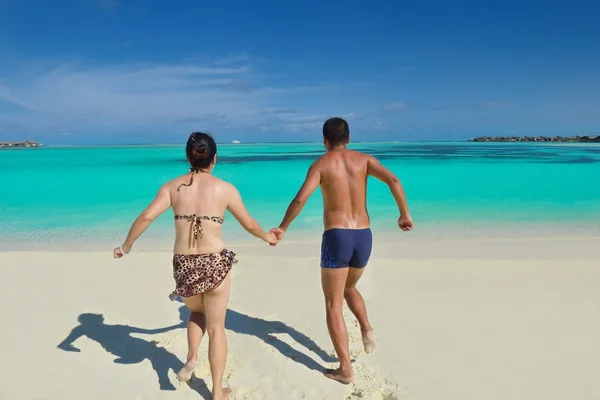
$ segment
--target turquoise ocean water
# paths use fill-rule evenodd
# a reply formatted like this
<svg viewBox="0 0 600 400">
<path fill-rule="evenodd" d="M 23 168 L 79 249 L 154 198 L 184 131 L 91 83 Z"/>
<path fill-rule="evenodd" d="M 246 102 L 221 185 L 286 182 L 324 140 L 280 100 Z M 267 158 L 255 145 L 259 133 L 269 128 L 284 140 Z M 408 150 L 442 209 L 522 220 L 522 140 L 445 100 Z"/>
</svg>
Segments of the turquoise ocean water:
<svg viewBox="0 0 600 400">
<path fill-rule="evenodd" d="M 600 228 L 600 145 L 582 145 L 453 143 L 354 143 L 350 148 L 373 154 L 398 175 L 405 187 L 416 226 L 412 237 L 451 237 L 467 235 L 508 235 L 526 231 L 530 234 L 550 235 L 567 230 L 580 234 L 588 234 Z M 99 244 L 122 242 L 134 218 L 151 200 L 164 182 L 188 170 L 183 145 L 175 146 L 153 146 L 14 149 L 0 151 L 0 245 L 5 249 L 23 245 L 50 245 L 83 244 L 90 247 Z M 266 228 L 277 225 L 304 178 L 308 165 L 325 151 L 321 144 L 240 144 L 219 146 L 217 166 L 214 174 L 237 185 L 251 214 Z M 368 203 L 373 227 L 382 232 L 396 229 L 397 209 L 385 185 L 372 178 L 369 183 Z M 322 225 L 320 192 L 316 191 L 290 232 L 299 237 L 306 235 L 317 239 Z M 144 236 L 144 240 L 167 243 L 173 238 L 172 215 L 171 210 L 159 218 Z M 225 227 L 228 240 L 240 241 L 249 239 L 229 215 Z"/>
</svg>

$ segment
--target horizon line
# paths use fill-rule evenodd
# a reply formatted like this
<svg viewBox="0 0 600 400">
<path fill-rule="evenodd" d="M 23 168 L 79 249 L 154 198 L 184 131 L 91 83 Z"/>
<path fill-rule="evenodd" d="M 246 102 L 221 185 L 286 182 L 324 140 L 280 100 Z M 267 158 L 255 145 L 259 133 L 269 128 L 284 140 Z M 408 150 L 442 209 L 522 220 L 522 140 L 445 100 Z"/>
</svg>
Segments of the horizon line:
<svg viewBox="0 0 600 400">
<path fill-rule="evenodd" d="M 185 145 L 185 143 L 177 142 L 179 143 L 158 143 L 154 142 L 152 143 L 101 143 L 79 144 L 47 144 L 47 145 L 40 143 L 44 147 L 104 147 L 125 146 L 129 147 L 142 146 L 176 146 Z M 358 141 L 350 142 L 350 145 L 355 144 L 373 144 L 377 143 L 381 144 L 398 143 L 468 143 L 470 140 L 406 140 L 404 141 Z M 235 146 L 253 144 L 322 144 L 322 141 L 252 141 L 237 143 L 232 143 L 231 141 L 223 142 L 216 141 L 216 145 L 230 145 Z"/>
</svg>

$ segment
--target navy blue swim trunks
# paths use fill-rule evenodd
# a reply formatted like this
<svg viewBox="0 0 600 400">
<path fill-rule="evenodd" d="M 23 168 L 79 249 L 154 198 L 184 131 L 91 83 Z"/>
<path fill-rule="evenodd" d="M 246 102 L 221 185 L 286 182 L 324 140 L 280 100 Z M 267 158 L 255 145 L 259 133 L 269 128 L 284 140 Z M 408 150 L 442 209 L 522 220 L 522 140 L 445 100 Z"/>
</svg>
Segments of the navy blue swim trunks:
<svg viewBox="0 0 600 400">
<path fill-rule="evenodd" d="M 358 268 L 362 268 L 366 266 L 369 260 L 372 249 L 372 233 L 369 228 L 363 229 L 345 229 L 335 228 L 323 232 L 321 251 L 321 268 L 344 268 L 349 267 Z"/>
</svg>

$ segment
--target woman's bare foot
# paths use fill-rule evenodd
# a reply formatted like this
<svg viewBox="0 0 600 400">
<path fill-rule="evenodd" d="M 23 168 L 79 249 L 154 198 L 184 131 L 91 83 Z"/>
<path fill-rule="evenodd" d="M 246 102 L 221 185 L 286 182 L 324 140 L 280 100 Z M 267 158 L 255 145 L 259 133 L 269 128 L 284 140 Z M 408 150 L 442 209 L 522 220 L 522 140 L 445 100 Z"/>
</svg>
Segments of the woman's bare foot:
<svg viewBox="0 0 600 400">
<path fill-rule="evenodd" d="M 182 382 L 187 382 L 192 378 L 194 371 L 195 366 L 196 362 L 187 362 L 177 374 L 177 379 Z"/>
<path fill-rule="evenodd" d="M 376 348 L 377 347 L 375 341 L 373 330 L 361 334 L 362 338 L 365 352 L 368 353 L 372 353 Z"/>
<path fill-rule="evenodd" d="M 344 374 L 342 373 L 340 368 L 334 370 L 332 369 L 328 369 L 325 373 L 324 375 L 328 378 L 339 382 L 346 385 L 352 383 L 354 380 L 354 375 L 352 372 L 349 374 Z"/>
<path fill-rule="evenodd" d="M 213 394 L 212 399 L 215 400 L 227 400 L 232 392 L 233 391 L 229 388 L 222 388 L 222 390 L 218 394 L 213 391 Z"/>
</svg>

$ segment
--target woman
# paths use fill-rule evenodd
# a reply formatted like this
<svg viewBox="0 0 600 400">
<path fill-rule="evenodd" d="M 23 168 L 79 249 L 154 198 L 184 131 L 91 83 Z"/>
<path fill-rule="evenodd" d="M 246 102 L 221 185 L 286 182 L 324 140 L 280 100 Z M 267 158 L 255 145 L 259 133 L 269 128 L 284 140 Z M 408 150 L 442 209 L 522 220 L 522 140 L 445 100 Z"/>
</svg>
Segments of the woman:
<svg viewBox="0 0 600 400">
<path fill-rule="evenodd" d="M 232 390 L 221 387 L 227 355 L 227 342 L 225 334 L 225 317 L 230 294 L 232 264 L 236 264 L 235 254 L 226 248 L 221 235 L 225 211 L 229 211 L 248 232 L 270 244 L 278 242 L 274 234 L 265 232 L 247 211 L 239 193 L 234 186 L 212 175 L 216 160 L 217 146 L 209 134 L 198 132 L 189 137 L 186 148 L 186 155 L 191 167 L 190 172 L 167 183 L 161 188 L 153 202 L 135 220 L 123 245 L 114 250 L 114 257 L 119 258 L 128 253 L 136 240 L 158 216 L 172 206 L 174 214 L 176 234 L 174 248 L 173 265 L 176 288 L 170 295 L 172 300 L 180 296 L 190 311 L 190 315 L 187 327 L 188 349 L 187 362 L 177 375 L 178 379 L 185 382 L 191 379 L 196 364 L 199 345 L 204 333 L 209 332 L 209 359 L 213 384 L 213 400 L 227 399 Z"/>
</svg>

